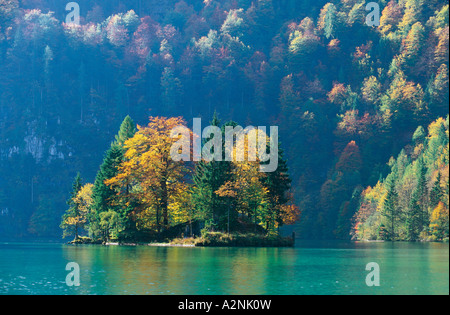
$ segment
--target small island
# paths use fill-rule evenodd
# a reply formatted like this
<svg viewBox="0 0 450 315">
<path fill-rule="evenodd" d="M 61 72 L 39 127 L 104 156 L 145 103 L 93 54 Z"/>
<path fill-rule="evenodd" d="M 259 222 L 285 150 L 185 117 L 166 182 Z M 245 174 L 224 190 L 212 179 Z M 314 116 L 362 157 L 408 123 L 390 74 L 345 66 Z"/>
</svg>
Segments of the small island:
<svg viewBox="0 0 450 315">
<path fill-rule="evenodd" d="M 185 121 L 181 118 L 151 117 L 147 127 L 136 126 L 130 117 L 126 117 L 115 140 L 107 152 L 93 184 L 84 184 L 80 174 L 76 175 L 68 203 L 69 207 L 62 219 L 63 238 L 74 237 L 70 244 L 101 244 L 108 245 L 130 244 L 137 245 L 182 246 L 285 247 L 294 245 L 295 236 L 283 237 L 279 231 L 282 226 L 295 223 L 299 216 L 299 210 L 293 202 L 287 165 L 281 150 L 276 151 L 278 168 L 273 172 L 261 172 L 261 167 L 266 162 L 251 159 L 239 160 L 202 159 L 198 162 L 173 159 L 173 149 L 179 138 L 173 136 L 173 129 L 182 126 L 187 129 Z M 225 139 L 225 126 L 240 129 L 234 121 L 223 125 L 215 114 L 211 123 L 219 132 L 204 140 L 210 140 L 216 137 Z M 209 152 L 222 151 L 223 158 L 226 150 L 216 144 Z M 248 153 L 248 140 L 244 141 L 245 145 L 239 149 L 236 142 L 235 150 L 243 150 Z M 262 135 L 269 147 L 270 140 L 267 135 Z"/>
<path fill-rule="evenodd" d="M 184 237 L 172 239 L 167 239 L 160 242 L 152 242 L 148 243 L 144 242 L 119 242 L 115 241 L 105 242 L 98 241 L 93 240 L 88 237 L 80 237 L 77 239 L 69 242 L 69 244 L 76 245 L 87 245 L 92 244 L 110 246 L 141 246 L 164 247 L 293 247 L 295 244 L 295 233 L 291 236 L 268 235 L 248 234 L 235 233 L 230 234 L 219 232 L 209 232 L 199 237 Z"/>
</svg>

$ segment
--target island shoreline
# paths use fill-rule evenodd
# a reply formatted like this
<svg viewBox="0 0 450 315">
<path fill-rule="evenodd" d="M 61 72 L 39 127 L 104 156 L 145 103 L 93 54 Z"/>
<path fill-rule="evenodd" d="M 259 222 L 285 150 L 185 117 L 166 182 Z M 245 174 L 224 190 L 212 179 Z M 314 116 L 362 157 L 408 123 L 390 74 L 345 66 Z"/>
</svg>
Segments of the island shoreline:
<svg viewBox="0 0 450 315">
<path fill-rule="evenodd" d="M 295 235 L 285 237 L 276 235 L 235 234 L 228 234 L 217 232 L 210 232 L 200 237 L 178 238 L 152 242 L 132 241 L 126 241 L 122 242 L 118 241 L 94 241 L 87 237 L 82 237 L 67 243 L 71 245 L 92 245 L 115 246 L 139 246 L 162 247 L 246 247 L 294 247 L 295 243 Z"/>
</svg>

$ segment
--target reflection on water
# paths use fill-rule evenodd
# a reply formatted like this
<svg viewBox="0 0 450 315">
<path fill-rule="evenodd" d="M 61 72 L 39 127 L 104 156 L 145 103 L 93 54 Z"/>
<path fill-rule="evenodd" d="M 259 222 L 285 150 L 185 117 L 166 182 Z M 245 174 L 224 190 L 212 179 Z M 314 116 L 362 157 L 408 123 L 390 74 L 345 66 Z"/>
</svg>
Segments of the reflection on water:
<svg viewBox="0 0 450 315">
<path fill-rule="evenodd" d="M 0 294 L 189 294 L 240 294 L 249 295 L 272 294 L 449 294 L 449 244 L 369 243 L 311 242 L 299 242 L 296 248 L 190 248 L 162 247 L 74 246 L 55 244 L 10 244 L 0 243 Z M 371 262 L 379 263 L 381 270 L 381 288 L 368 288 L 365 283 L 367 272 L 364 267 Z M 65 283 L 67 262 L 77 262 L 81 269 L 81 287 L 67 287 Z"/>
</svg>

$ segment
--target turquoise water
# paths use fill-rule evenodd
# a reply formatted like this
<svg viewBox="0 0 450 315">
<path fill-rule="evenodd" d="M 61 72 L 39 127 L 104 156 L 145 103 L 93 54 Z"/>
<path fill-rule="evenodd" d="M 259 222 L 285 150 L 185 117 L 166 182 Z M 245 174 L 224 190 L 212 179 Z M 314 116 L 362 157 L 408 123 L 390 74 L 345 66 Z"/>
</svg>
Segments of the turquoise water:
<svg viewBox="0 0 450 315">
<path fill-rule="evenodd" d="M 59 244 L 21 243 L 0 243 L 0 294 L 161 294 L 192 295 L 215 294 L 271 295 L 336 294 L 449 294 L 449 244 L 369 243 L 339 243 L 335 242 L 313 243 L 298 243 L 295 248 L 188 248 L 162 247 L 74 246 Z M 381 287 L 367 287 L 366 282 L 366 264 L 376 262 L 380 267 Z M 76 262 L 80 267 L 80 287 L 70 287 L 66 285 L 66 265 L 70 262 Z"/>
</svg>

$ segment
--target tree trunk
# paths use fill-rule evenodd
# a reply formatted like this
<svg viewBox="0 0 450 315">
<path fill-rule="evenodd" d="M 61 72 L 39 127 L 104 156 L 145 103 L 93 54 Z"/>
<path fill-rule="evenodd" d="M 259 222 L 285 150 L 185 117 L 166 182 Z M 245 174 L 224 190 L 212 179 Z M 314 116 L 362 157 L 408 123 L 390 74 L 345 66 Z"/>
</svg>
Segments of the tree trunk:
<svg viewBox="0 0 450 315">
<path fill-rule="evenodd" d="M 168 195 L 167 182 L 165 178 L 161 181 L 162 196 L 161 197 L 161 205 L 163 213 L 163 224 L 164 228 L 167 228 L 168 226 Z"/>
<path fill-rule="evenodd" d="M 161 207 L 157 206 L 156 213 L 156 219 L 157 229 L 158 235 L 161 231 L 160 222 L 160 208 Z"/>
</svg>

